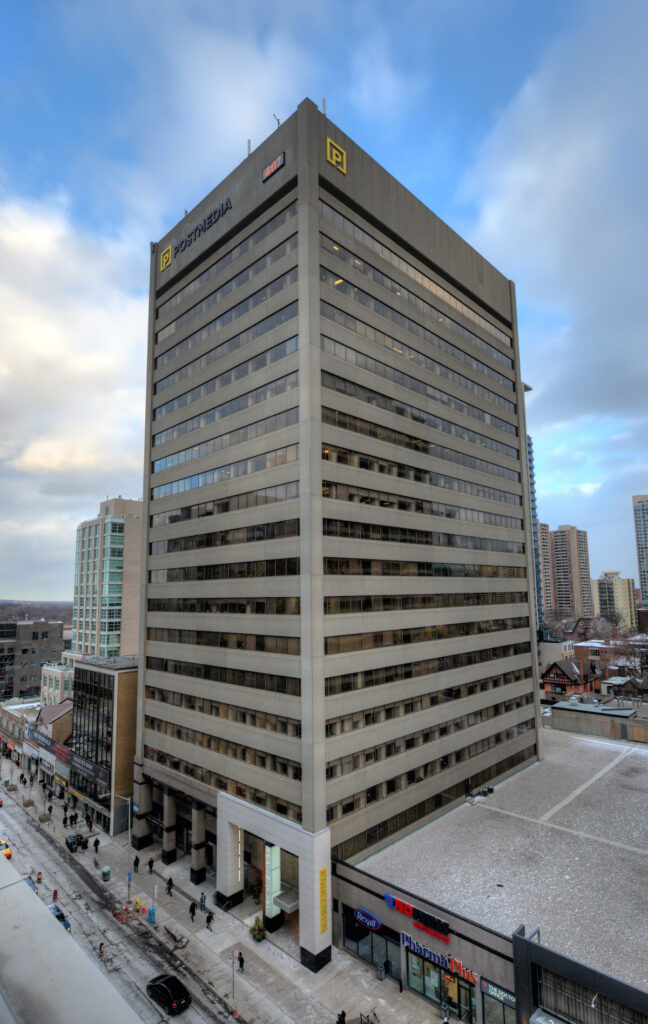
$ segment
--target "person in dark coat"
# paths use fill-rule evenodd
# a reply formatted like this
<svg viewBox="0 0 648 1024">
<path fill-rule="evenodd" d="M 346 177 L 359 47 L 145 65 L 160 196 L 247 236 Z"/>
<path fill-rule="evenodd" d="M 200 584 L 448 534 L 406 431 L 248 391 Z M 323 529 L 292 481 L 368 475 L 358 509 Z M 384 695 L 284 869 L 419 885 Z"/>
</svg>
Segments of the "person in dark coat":
<svg viewBox="0 0 648 1024">
<path fill-rule="evenodd" d="M 242 951 L 238 950 L 238 957 L 239 971 L 244 974 L 244 957 Z"/>
<path fill-rule="evenodd" d="M 173 886 L 174 885 L 173 881 L 171 877 L 169 877 L 167 881 L 166 887 L 166 891 L 169 896 L 172 896 Z"/>
<path fill-rule="evenodd" d="M 197 909 L 197 904 L 193 900 L 191 904 L 190 903 L 189 911 L 192 923 L 194 922 L 195 916 Z"/>
<path fill-rule="evenodd" d="M 134 872 L 137 873 L 139 868 L 140 859 L 138 855 L 134 858 L 133 864 Z"/>
<path fill-rule="evenodd" d="M 93 842 L 93 846 L 95 851 L 95 856 L 98 852 L 100 842 L 97 836 Z"/>
<path fill-rule="evenodd" d="M 206 925 L 207 929 L 211 931 L 211 927 L 213 920 L 213 914 L 210 910 L 207 914 L 206 919 Z"/>
<path fill-rule="evenodd" d="M 155 858 L 151 857 L 148 862 L 148 875 L 152 875 L 153 871 L 154 859 Z"/>
</svg>

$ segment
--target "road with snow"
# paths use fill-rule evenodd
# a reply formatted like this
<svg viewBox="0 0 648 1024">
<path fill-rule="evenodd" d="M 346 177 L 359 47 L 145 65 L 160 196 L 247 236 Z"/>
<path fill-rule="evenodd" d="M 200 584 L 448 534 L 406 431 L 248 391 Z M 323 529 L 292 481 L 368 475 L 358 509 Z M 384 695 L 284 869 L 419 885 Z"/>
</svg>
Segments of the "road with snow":
<svg viewBox="0 0 648 1024">
<path fill-rule="evenodd" d="M 118 923 L 113 917 L 113 897 L 84 864 L 92 865 L 91 850 L 82 857 L 72 855 L 44 829 L 40 828 L 21 805 L 3 793 L 4 804 L 0 809 L 0 837 L 8 840 L 12 849 L 12 863 L 21 874 L 31 874 L 34 880 L 40 870 L 43 879 L 37 897 L 47 905 L 52 901 L 52 889 L 58 889 L 58 903 L 71 923 L 71 934 L 67 936 L 61 927 L 61 941 L 75 941 L 98 964 L 145 1024 L 160 1024 L 167 1016 L 146 994 L 146 983 L 158 974 L 171 972 L 182 979 L 192 995 L 192 1006 L 181 1015 L 184 1024 L 207 1022 L 222 1024 L 229 1018 L 219 1006 L 205 979 L 196 974 L 145 925 L 136 919 L 127 925 Z M 101 963 L 97 957 L 100 942 L 105 943 L 106 957 Z"/>
</svg>

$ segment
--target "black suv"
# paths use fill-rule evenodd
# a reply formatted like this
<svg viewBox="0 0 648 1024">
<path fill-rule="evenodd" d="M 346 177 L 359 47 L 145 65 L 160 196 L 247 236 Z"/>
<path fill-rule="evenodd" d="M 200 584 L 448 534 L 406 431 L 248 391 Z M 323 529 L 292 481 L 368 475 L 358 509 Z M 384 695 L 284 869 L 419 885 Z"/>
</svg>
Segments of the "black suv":
<svg viewBox="0 0 648 1024">
<path fill-rule="evenodd" d="M 165 1013 L 172 1015 L 176 1015 L 188 1008 L 191 1002 L 191 995 L 183 983 L 177 977 L 170 975 L 159 975 L 147 984 L 147 994 L 164 1009 Z"/>
<path fill-rule="evenodd" d="M 85 842 L 85 848 L 87 848 L 87 841 L 82 833 L 76 832 L 65 837 L 65 842 L 68 849 L 72 853 L 76 852 L 77 848 Z"/>
</svg>

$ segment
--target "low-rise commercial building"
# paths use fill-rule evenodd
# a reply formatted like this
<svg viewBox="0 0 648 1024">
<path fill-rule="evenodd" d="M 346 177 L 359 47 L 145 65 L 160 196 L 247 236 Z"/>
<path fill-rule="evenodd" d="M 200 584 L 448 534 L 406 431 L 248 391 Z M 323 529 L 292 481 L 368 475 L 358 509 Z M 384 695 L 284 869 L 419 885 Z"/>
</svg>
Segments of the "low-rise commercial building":
<svg viewBox="0 0 648 1024">
<path fill-rule="evenodd" d="M 60 660 L 63 648 L 63 623 L 43 620 L 27 621 L 0 624 L 0 699 L 9 699 L 13 697 L 30 697 L 40 695 L 41 685 L 41 669 L 45 663 Z"/>
</svg>

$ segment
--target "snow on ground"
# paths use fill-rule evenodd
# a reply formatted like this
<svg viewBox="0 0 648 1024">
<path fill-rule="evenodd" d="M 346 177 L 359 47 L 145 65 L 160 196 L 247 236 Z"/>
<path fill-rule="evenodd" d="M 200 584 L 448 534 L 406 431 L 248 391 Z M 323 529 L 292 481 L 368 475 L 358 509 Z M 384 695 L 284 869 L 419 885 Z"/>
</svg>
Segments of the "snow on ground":
<svg viewBox="0 0 648 1024">
<path fill-rule="evenodd" d="M 543 760 L 500 784 L 489 798 L 459 807 L 364 860 L 360 866 L 387 881 L 508 935 L 522 923 L 529 930 L 539 924 L 543 944 L 640 987 L 648 988 L 648 966 L 645 950 L 645 923 L 648 918 L 648 749 L 543 730 Z"/>
</svg>

